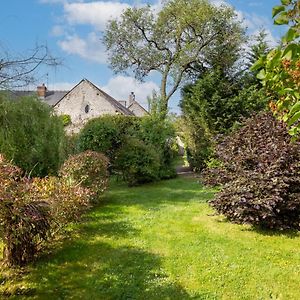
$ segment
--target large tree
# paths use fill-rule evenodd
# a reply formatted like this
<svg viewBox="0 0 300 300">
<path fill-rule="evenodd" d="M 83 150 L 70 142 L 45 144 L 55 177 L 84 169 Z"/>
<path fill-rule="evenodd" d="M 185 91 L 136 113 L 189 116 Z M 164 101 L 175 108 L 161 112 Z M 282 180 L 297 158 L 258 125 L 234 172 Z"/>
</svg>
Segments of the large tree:
<svg viewBox="0 0 300 300">
<path fill-rule="evenodd" d="M 164 2 L 162 9 L 157 13 L 149 6 L 138 8 L 130 8 L 124 11 L 120 18 L 112 20 L 108 23 L 104 36 L 104 40 L 109 56 L 111 67 L 116 72 L 132 71 L 137 79 L 142 81 L 151 71 L 157 71 L 161 74 L 160 97 L 160 110 L 164 117 L 167 112 L 169 99 L 176 91 L 182 82 L 194 72 L 213 65 L 223 56 L 228 60 L 227 49 L 231 53 L 240 46 L 243 31 L 235 16 L 234 10 L 227 6 L 216 7 L 206 0 L 169 0 Z"/>
</svg>

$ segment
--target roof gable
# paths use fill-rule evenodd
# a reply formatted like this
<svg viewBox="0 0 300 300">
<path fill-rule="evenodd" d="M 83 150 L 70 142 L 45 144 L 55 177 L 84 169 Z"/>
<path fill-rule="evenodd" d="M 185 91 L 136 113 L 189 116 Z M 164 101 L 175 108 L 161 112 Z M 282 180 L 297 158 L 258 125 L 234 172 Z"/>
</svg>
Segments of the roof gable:
<svg viewBox="0 0 300 300">
<path fill-rule="evenodd" d="M 69 91 L 58 101 L 54 104 L 54 108 L 57 105 L 66 97 L 75 89 L 80 85 L 83 83 L 87 83 L 88 84 L 94 89 L 98 92 L 102 94 L 102 95 L 105 99 L 107 101 L 119 112 L 125 115 L 133 115 L 135 114 L 121 104 L 115 99 L 106 93 L 91 82 L 90 81 L 86 79 L 83 79 L 77 84 Z"/>
<path fill-rule="evenodd" d="M 134 100 L 128 107 L 129 110 L 134 110 L 135 108 L 139 109 L 144 113 L 147 115 L 149 115 L 149 112 L 142 106 L 136 101 Z"/>
</svg>

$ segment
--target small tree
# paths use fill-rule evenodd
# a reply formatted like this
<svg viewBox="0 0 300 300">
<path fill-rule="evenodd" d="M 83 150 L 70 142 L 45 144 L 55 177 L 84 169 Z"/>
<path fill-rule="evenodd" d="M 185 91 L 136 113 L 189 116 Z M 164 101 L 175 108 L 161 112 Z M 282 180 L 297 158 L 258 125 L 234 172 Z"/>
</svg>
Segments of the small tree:
<svg viewBox="0 0 300 300">
<path fill-rule="evenodd" d="M 198 70 L 199 66 L 213 63 L 209 58 L 222 50 L 235 48 L 240 43 L 242 32 L 240 24 L 235 18 L 234 10 L 226 6 L 215 7 L 206 0 L 169 0 L 164 2 L 162 10 L 156 14 L 149 6 L 140 8 L 130 8 L 124 11 L 120 19 L 110 21 L 105 32 L 104 40 L 109 56 L 111 66 L 114 71 L 119 72 L 132 71 L 137 79 L 142 80 L 152 71 L 157 71 L 161 74 L 160 97 L 160 108 L 163 118 L 166 114 L 170 97 L 174 94 L 184 79 L 190 76 L 193 71 Z"/>
</svg>

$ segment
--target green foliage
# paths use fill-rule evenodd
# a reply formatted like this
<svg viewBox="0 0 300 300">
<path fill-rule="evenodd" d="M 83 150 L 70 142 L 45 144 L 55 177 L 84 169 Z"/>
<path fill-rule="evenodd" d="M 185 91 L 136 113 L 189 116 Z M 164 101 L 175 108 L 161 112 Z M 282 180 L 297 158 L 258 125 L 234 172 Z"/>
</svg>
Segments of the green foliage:
<svg viewBox="0 0 300 300">
<path fill-rule="evenodd" d="M 160 161 L 160 157 L 156 150 L 154 146 L 150 144 L 145 144 L 142 140 L 135 138 L 131 137 L 127 137 L 126 141 L 117 153 L 116 163 L 117 169 L 121 172 L 124 179 L 129 184 L 127 185 L 132 186 L 148 182 L 154 181 L 159 179 Z"/>
<path fill-rule="evenodd" d="M 176 156 L 176 152 L 174 151 L 175 137 L 175 130 L 173 125 L 171 121 L 167 119 L 161 119 L 160 114 L 155 116 L 148 116 L 139 119 L 138 127 L 135 128 L 135 131 L 129 131 L 128 134 L 137 138 L 144 142 L 144 143 L 150 147 L 154 147 L 159 157 L 160 164 L 159 179 L 167 179 L 175 177 L 176 173 L 173 162 L 174 162 Z"/>
<path fill-rule="evenodd" d="M 35 176 L 46 176 L 50 174 L 56 174 L 65 157 L 65 135 L 62 122 L 60 118 L 54 115 L 50 107 L 46 104 L 36 99 L 30 98 L 23 98 L 17 101 L 15 100 L 4 100 L 0 101 L 0 153 L 3 153 L 9 159 L 13 160 L 14 163 L 25 171 Z"/>
<path fill-rule="evenodd" d="M 266 98 L 264 92 L 255 85 L 243 86 L 243 78 L 239 81 L 223 74 L 220 70 L 212 70 L 207 72 L 197 80 L 195 84 L 187 86 L 183 89 L 183 98 L 181 102 L 181 106 L 184 116 L 185 139 L 188 150 L 189 158 L 191 164 L 196 170 L 200 170 L 206 167 L 206 162 L 213 156 L 214 150 L 214 143 L 212 138 L 215 134 L 226 133 L 230 132 L 233 128 L 237 127 L 242 117 L 249 117 L 253 111 L 260 111 L 266 107 Z"/>
<path fill-rule="evenodd" d="M 67 114 L 63 114 L 65 115 L 60 115 L 60 117 L 62 121 L 64 126 L 69 126 L 67 125 L 71 124 L 71 116 Z"/>
<path fill-rule="evenodd" d="M 215 6 L 206 0 L 169 0 L 163 2 L 163 6 L 158 13 L 154 12 L 150 6 L 136 7 L 126 9 L 119 18 L 110 21 L 106 29 L 104 40 L 109 56 L 111 66 L 114 71 L 121 72 L 132 71 L 137 79 L 142 80 L 152 71 L 157 71 L 161 74 L 160 99 L 160 110 L 164 118 L 167 113 L 169 99 L 175 93 L 183 79 L 189 78 L 199 66 L 207 64 L 211 67 L 217 64 L 226 64 L 228 60 L 232 60 L 232 55 L 239 47 L 243 38 L 243 31 L 240 24 L 236 19 L 233 9 L 227 6 Z"/>
<path fill-rule="evenodd" d="M 105 115 L 98 118 L 93 119 L 88 122 L 79 134 L 78 139 L 78 145 L 80 151 L 90 150 L 104 153 L 109 159 L 112 165 L 114 164 L 115 156 L 115 152 L 118 150 L 122 143 L 124 135 L 126 134 L 130 127 L 134 127 L 137 121 L 137 117 L 130 117 L 121 115 L 113 116 L 109 115 Z"/>
<path fill-rule="evenodd" d="M 176 175 L 173 164 L 174 156 L 174 151 L 172 151 L 172 145 L 175 133 L 170 121 L 162 119 L 159 114 L 154 116 L 148 116 L 141 118 L 122 116 L 106 116 L 91 120 L 87 124 L 80 133 L 78 140 L 80 149 L 85 150 L 89 149 L 95 151 L 101 151 L 109 157 L 112 171 L 125 171 L 124 167 L 125 161 L 118 165 L 121 161 L 119 158 L 116 160 L 117 153 L 123 150 L 124 148 L 134 150 L 128 144 L 131 139 L 127 139 L 130 136 L 135 144 L 141 145 L 145 145 L 152 149 L 154 147 L 156 150 L 160 165 L 159 178 L 170 178 Z M 123 174 L 123 178 L 130 178 Z M 135 158 L 135 164 L 137 164 L 137 158 Z M 137 182 L 143 182 L 143 179 Z M 140 140 L 140 143 L 135 140 Z M 139 157 L 143 160 L 142 156 Z M 156 178 L 156 174 L 153 178 Z"/>
<path fill-rule="evenodd" d="M 67 159 L 62 166 L 59 172 L 59 175 L 64 178 L 66 178 L 71 181 L 74 186 L 79 184 L 88 189 L 94 194 L 94 199 L 97 195 L 97 198 L 105 191 L 108 185 L 108 171 L 107 171 L 109 162 L 107 158 L 101 153 L 96 152 L 89 150 L 72 156 Z"/>
<path fill-rule="evenodd" d="M 224 215 L 230 220 L 239 223 L 246 223 L 266 228 L 279 229 L 300 229 L 300 180 L 299 176 L 300 168 L 300 143 L 291 143 L 285 124 L 278 121 L 270 114 L 264 114 L 255 116 L 247 120 L 242 128 L 223 140 L 223 141 L 218 147 L 218 157 L 223 162 L 219 177 L 223 178 L 225 172 L 228 182 L 217 196 L 210 204 L 219 212 Z"/>
<path fill-rule="evenodd" d="M 259 72 L 257 76 L 262 82 L 268 91 L 273 100 L 270 104 L 272 111 L 281 119 L 287 122 L 289 128 L 289 132 L 292 136 L 296 136 L 300 131 L 300 107 L 300 83 L 300 46 L 299 42 L 300 32 L 300 18 L 299 16 L 300 4 L 298 0 L 285 1 L 281 0 L 282 5 L 273 7 L 273 16 L 275 25 L 288 25 L 288 30 L 282 40 L 282 44 L 277 48 L 272 50 L 265 56 L 260 58 L 251 69 Z"/>
</svg>

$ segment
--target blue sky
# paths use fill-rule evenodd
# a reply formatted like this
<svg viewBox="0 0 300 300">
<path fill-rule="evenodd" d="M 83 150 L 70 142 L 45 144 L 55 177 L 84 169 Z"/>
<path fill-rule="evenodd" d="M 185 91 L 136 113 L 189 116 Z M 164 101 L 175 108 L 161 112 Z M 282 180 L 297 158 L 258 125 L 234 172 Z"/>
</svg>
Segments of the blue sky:
<svg viewBox="0 0 300 300">
<path fill-rule="evenodd" d="M 156 6 L 161 5 L 159 0 L 146 1 L 140 0 L 115 1 L 67 0 L 5 0 L 1 7 L 0 16 L 0 44 L 1 48 L 17 55 L 26 53 L 27 49 L 32 49 L 38 44 L 46 44 L 51 51 L 52 55 L 63 59 L 63 65 L 55 69 L 41 69 L 38 75 L 38 82 L 47 84 L 49 89 L 69 89 L 83 78 L 87 78 L 117 99 L 127 99 L 130 92 L 134 91 L 139 102 L 145 106 L 147 102 L 146 98 L 152 90 L 158 87 L 158 82 L 155 76 L 149 78 L 142 84 L 136 82 L 133 78 L 122 75 L 115 75 L 109 68 L 106 61 L 104 49 L 100 39 L 101 33 L 105 27 L 105 22 L 111 17 L 118 16 L 124 8 L 146 2 Z M 267 30 L 269 41 L 273 44 L 279 39 L 282 33 L 279 27 L 273 25 L 271 17 L 272 7 L 279 4 L 281 0 L 211 0 L 216 3 L 227 3 L 235 8 L 239 17 L 247 27 L 249 33 L 253 34 L 263 27 Z M 177 93 L 170 103 L 171 111 L 178 112 L 178 104 L 179 94 Z"/>
</svg>

